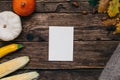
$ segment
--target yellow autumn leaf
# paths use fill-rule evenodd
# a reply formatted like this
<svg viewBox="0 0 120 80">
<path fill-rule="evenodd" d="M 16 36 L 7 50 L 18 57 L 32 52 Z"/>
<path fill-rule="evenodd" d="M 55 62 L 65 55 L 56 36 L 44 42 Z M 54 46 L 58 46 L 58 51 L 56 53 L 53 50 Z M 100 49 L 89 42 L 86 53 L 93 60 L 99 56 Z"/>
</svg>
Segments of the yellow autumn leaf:
<svg viewBox="0 0 120 80">
<path fill-rule="evenodd" d="M 109 4 L 108 11 L 107 11 L 109 16 L 111 17 L 115 17 L 119 12 L 119 0 L 113 0 L 109 2 Z"/>
<path fill-rule="evenodd" d="M 116 24 L 116 29 L 114 33 L 114 34 L 119 33 L 120 33 L 120 23 Z"/>
</svg>

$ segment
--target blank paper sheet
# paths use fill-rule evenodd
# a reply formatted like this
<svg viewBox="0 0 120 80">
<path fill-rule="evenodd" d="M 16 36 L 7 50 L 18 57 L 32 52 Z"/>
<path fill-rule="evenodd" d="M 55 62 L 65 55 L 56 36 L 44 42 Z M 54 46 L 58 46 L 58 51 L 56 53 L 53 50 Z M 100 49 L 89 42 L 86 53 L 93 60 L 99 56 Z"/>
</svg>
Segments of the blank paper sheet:
<svg viewBox="0 0 120 80">
<path fill-rule="evenodd" d="M 49 26 L 49 61 L 73 61 L 73 46 L 74 32 L 74 27 L 70 27 L 66 26 L 68 27 L 58 26 Z"/>
</svg>

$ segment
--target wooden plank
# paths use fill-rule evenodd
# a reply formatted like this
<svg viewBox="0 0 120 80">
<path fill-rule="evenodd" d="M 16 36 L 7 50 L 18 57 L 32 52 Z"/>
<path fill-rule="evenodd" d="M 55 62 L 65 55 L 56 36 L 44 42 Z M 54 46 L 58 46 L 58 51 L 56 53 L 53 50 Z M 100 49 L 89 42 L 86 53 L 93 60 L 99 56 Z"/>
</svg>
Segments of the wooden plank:
<svg viewBox="0 0 120 80">
<path fill-rule="evenodd" d="M 82 1 L 87 2 L 89 0 L 38 0 L 36 1 L 47 2 L 63 2 L 76 1 L 81 2 Z"/>
<path fill-rule="evenodd" d="M 43 42 L 46 41 L 48 41 L 48 29 L 49 27 L 47 26 L 73 26 L 75 27 L 75 31 L 74 34 L 75 32 L 74 39 L 75 41 L 86 40 L 92 40 L 90 41 L 95 40 L 120 40 L 119 34 L 117 35 L 112 35 L 114 34 L 107 35 L 108 31 L 106 31 L 106 27 L 104 27 L 104 25 L 102 23 L 100 18 L 106 15 L 97 14 L 95 15 L 90 14 L 86 15 L 84 15 L 77 13 L 59 13 L 61 14 L 53 13 L 45 13 L 39 14 L 41 13 L 37 13 L 28 17 L 21 17 L 23 26 L 23 31 L 19 38 L 18 38 L 14 41 L 41 41 L 41 38 Z M 33 39 L 29 40 L 27 37 L 30 33 L 32 37 L 33 35 Z"/>
<path fill-rule="evenodd" d="M 41 76 L 39 80 L 42 80 L 40 79 L 45 80 L 49 80 L 47 79 L 52 80 L 57 80 L 55 79 L 60 80 L 98 80 L 99 76 L 101 72 L 101 70 L 89 70 L 91 71 L 87 70 L 89 71 L 85 70 L 80 70 L 82 71 L 78 70 L 76 71 L 56 71 L 52 72 L 51 70 L 51 72 L 49 71 L 41 72 L 40 74 Z"/>
<path fill-rule="evenodd" d="M 39 13 L 43 12 L 41 13 L 46 12 L 44 13 L 49 12 L 49 13 L 52 12 L 58 12 L 56 13 L 61 12 L 68 12 L 66 13 L 71 12 L 82 12 L 83 11 L 92 12 L 91 7 L 90 7 L 88 2 L 80 1 L 80 7 L 76 8 L 77 7 L 72 6 L 72 4 L 68 2 L 46 2 L 48 3 L 44 2 L 38 1 L 36 3 L 36 7 L 35 12 L 38 12 L 36 13 L 41 12 Z M 0 1 L 0 11 L 12 10 L 12 1 L 10 0 L 6 1 Z"/>
<path fill-rule="evenodd" d="M 106 31 L 106 27 L 104 27 L 104 25 L 102 23 L 100 18 L 106 15 L 97 14 L 95 15 L 90 14 L 86 15 L 84 15 L 77 13 L 59 13 L 61 14 L 54 13 L 38 14 L 40 13 L 36 14 L 35 14 L 29 17 L 26 17 L 22 18 L 22 20 L 23 28 L 24 28 L 22 33 L 20 37 L 15 41 L 30 41 L 27 39 L 27 35 L 30 34 L 34 37 L 33 38 L 31 41 L 41 41 L 41 37 L 43 40 L 44 41 L 48 41 L 48 33 L 49 27 L 47 26 L 73 26 L 75 27 L 75 31 L 74 34 L 75 32 L 74 39 L 75 41 L 84 40 L 120 40 L 119 34 L 117 35 L 111 35 L 113 34 L 107 35 L 108 31 Z"/>
<path fill-rule="evenodd" d="M 120 40 L 120 37 L 119 36 L 120 34 L 117 35 L 111 35 L 113 34 L 107 35 L 108 31 L 106 31 L 106 27 L 104 27 L 104 25 L 102 23 L 100 18 L 105 15 L 98 14 L 94 15 L 90 14 L 86 15 L 84 15 L 77 13 L 59 13 L 61 14 L 53 13 L 45 13 L 39 14 L 41 13 L 37 13 L 28 17 L 21 17 L 23 26 L 23 31 L 19 38 L 18 38 L 14 41 L 41 41 L 45 42 L 43 41 L 48 41 L 48 29 L 49 27 L 47 26 L 73 26 L 75 27 L 75 31 L 74 34 L 75 32 L 74 39 L 75 41 L 86 40 L 92 40 L 90 41 L 95 40 Z M 29 40 L 27 37 L 30 33 L 32 37 L 33 35 L 33 39 Z"/>
<path fill-rule="evenodd" d="M 89 0 L 35 0 L 38 2 L 50 2 L 48 3 L 53 2 L 63 2 L 76 1 L 81 2 L 82 1 L 87 2 Z M 0 0 L 3 1 L 12 1 L 10 0 Z"/>
<path fill-rule="evenodd" d="M 19 42 L 25 45 L 24 49 L 21 50 L 13 54 L 9 55 L 4 58 L 0 60 L 0 62 L 3 62 L 14 58 L 20 56 L 26 56 L 24 55 L 30 56 L 31 60 L 29 64 L 24 68 L 27 69 L 72 69 L 89 68 L 103 68 L 110 57 L 116 48 L 119 42 L 120 41 L 75 41 L 74 44 L 74 61 L 72 62 L 51 62 L 53 61 L 49 62 L 48 59 L 48 43 L 46 42 L 43 43 L 39 42 Z M 1 43 L 0 42 L 1 46 L 9 43 Z"/>
<path fill-rule="evenodd" d="M 60 14 L 56 13 L 38 13 L 34 14 L 28 17 L 22 17 L 23 28 L 24 27 L 27 25 L 28 28 L 29 26 L 33 28 L 33 27 L 38 26 L 36 27 L 40 26 L 44 26 L 40 28 L 49 28 L 45 26 L 49 26 L 47 25 L 51 26 L 59 26 L 57 25 L 62 26 L 62 25 L 65 26 L 69 26 L 67 25 L 72 26 L 76 26 L 75 28 L 85 27 L 90 26 L 104 26 L 101 21 L 101 18 L 106 15 L 102 14 L 97 14 L 95 15 L 91 14 L 85 15 L 78 13 L 58 13 Z M 88 29 L 90 30 L 89 27 Z"/>
<path fill-rule="evenodd" d="M 91 8 L 90 7 L 88 2 L 82 2 L 81 0 L 80 5 L 81 6 L 77 8 L 73 6 L 71 6 L 73 5 L 67 2 L 63 2 L 62 4 L 62 2 L 58 3 L 45 3 L 37 2 L 36 12 L 82 12 L 83 11 L 92 12 Z M 61 7 L 60 8 L 60 6 L 61 6 Z M 62 7 L 63 7 L 63 8 L 62 9 Z"/>
<path fill-rule="evenodd" d="M 90 26 L 83 28 L 78 28 L 80 29 L 76 28 L 74 31 L 74 41 L 82 41 L 80 40 L 85 41 L 91 41 L 96 40 L 100 41 L 104 40 L 108 41 L 115 40 L 120 40 L 119 34 L 115 35 L 112 34 L 108 35 L 106 34 L 108 33 L 103 26 L 103 29 L 102 27 L 94 26 Z M 44 42 L 48 41 L 49 31 L 49 30 L 48 26 L 37 26 L 39 27 L 35 26 L 37 27 L 31 28 L 31 32 L 30 29 L 28 32 L 24 32 L 24 30 L 21 36 L 14 41 L 34 41 L 32 42 L 37 41 Z M 31 38 L 29 39 L 30 36 L 33 36 L 31 40 Z M 44 29 L 45 28 L 40 28 L 43 27 L 48 27 Z M 74 27 L 79 27 L 80 26 L 76 26 Z M 89 29 L 86 28 L 91 28 Z"/>
<path fill-rule="evenodd" d="M 38 0 L 36 1 L 47 2 L 63 2 L 76 1 L 81 2 L 82 1 L 87 2 L 89 0 Z"/>
<path fill-rule="evenodd" d="M 81 70 L 22 70 L 24 69 L 20 70 L 16 72 L 15 72 L 12 74 L 11 75 L 19 74 L 22 73 L 26 72 L 35 71 L 39 72 L 40 76 L 38 80 L 98 80 L 98 78 L 102 70 L 103 69 L 93 69 L 87 70 L 81 69 L 83 70 L 79 69 Z"/>
<path fill-rule="evenodd" d="M 99 76 L 100 72 L 98 71 L 93 72 L 95 71 L 85 71 L 71 72 L 67 71 L 69 72 L 65 71 L 67 72 L 60 71 L 62 72 L 59 71 L 55 72 L 46 72 L 48 71 L 42 73 L 41 71 L 41 76 L 39 80 L 42 80 L 40 79 L 45 80 L 49 80 L 47 79 L 52 80 L 57 80 L 55 79 L 60 80 L 97 80 Z M 43 76 L 43 77 L 42 78 L 42 76 Z M 53 77 L 54 76 L 56 77 Z"/>
</svg>

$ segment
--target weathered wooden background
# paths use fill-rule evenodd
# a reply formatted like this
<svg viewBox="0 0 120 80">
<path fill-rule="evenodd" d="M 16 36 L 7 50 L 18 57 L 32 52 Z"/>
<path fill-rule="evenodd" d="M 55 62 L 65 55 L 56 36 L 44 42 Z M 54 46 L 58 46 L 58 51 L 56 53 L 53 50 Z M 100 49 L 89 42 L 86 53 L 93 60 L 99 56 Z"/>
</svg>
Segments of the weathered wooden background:
<svg viewBox="0 0 120 80">
<path fill-rule="evenodd" d="M 11 59 L 20 56 L 26 55 L 30 56 L 31 60 L 29 64 L 25 67 L 22 69 L 12 74 L 17 74 L 23 72 L 33 71 L 35 70 L 39 72 L 40 76 L 39 80 L 98 80 L 98 78 L 105 65 L 114 51 L 118 44 L 120 39 L 119 34 L 117 35 L 111 35 L 113 34 L 108 35 L 106 29 L 102 23 L 101 22 L 102 17 L 107 16 L 104 14 L 93 13 L 92 9 L 89 5 L 87 0 L 81 0 L 79 1 L 80 5 L 81 6 L 77 8 L 71 5 L 71 3 L 66 0 L 37 0 L 36 3 L 36 9 L 34 13 L 31 16 L 27 17 L 21 17 L 22 22 L 23 26 L 23 31 L 21 35 L 17 39 L 12 42 L 0 42 L 0 46 L 11 43 L 15 42 L 24 44 L 25 48 L 21 50 L 7 56 L 0 60 L 0 63 Z M 49 62 L 48 59 L 48 26 L 74 26 L 75 28 L 74 43 L 74 61 L 72 62 Z M 11 11 L 12 9 L 12 0 L 0 0 L 0 11 L 7 11 L 5 10 Z M 84 14 L 83 11 L 87 11 L 87 14 Z"/>
</svg>

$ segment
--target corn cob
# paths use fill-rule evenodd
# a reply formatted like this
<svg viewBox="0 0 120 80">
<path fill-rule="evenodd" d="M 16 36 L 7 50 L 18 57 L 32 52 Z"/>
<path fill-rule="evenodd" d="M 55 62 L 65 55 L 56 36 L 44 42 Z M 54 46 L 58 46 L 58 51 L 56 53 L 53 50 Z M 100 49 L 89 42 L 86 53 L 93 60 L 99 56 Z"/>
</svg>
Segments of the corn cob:
<svg viewBox="0 0 120 80">
<path fill-rule="evenodd" d="M 1 79 L 0 80 L 30 80 L 37 79 L 39 75 L 37 72 L 27 72 L 29 73 L 25 73 L 16 75 L 9 77 Z"/>
<path fill-rule="evenodd" d="M 1 78 L 13 72 L 26 65 L 29 61 L 29 57 L 27 56 L 22 56 L 24 57 L 19 57 L 9 61 L 5 62 L 1 64 L 0 65 L 0 78 Z"/>
</svg>

